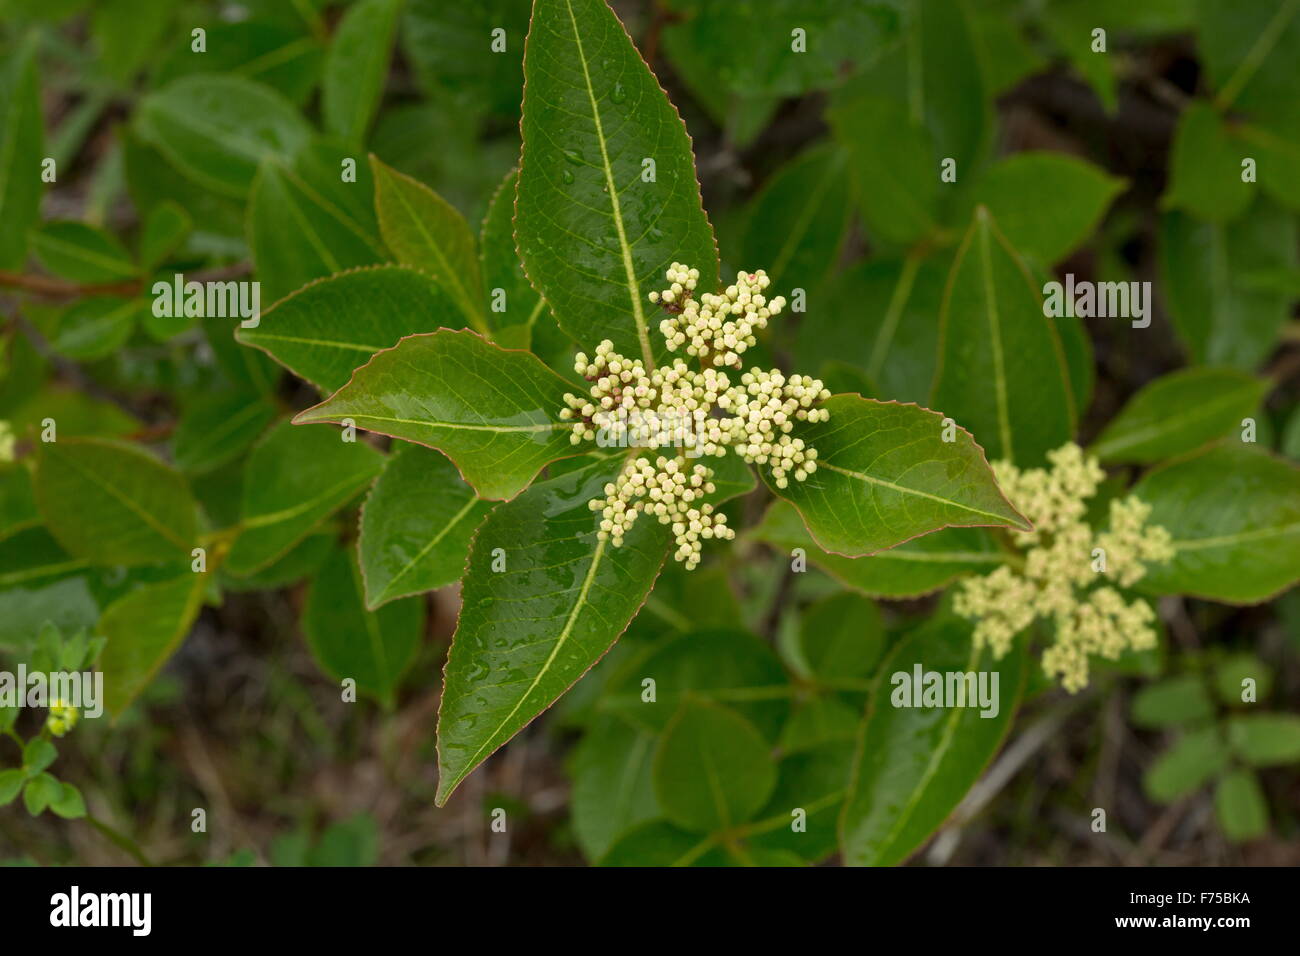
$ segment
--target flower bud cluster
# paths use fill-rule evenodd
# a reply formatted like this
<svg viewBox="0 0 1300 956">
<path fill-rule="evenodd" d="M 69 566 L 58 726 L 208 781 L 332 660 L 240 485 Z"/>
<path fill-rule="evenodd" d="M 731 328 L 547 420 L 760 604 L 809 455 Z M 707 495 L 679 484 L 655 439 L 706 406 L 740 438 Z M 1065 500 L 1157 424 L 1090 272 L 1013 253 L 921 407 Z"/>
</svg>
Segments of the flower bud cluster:
<svg viewBox="0 0 1300 956">
<path fill-rule="evenodd" d="M 755 367 L 742 376 L 740 386 L 731 389 L 720 398 L 719 406 L 731 416 L 723 418 L 721 427 L 729 434 L 728 442 L 747 463 L 768 464 L 777 488 L 788 488 L 790 473 L 800 482 L 816 470 L 817 449 L 806 446 L 804 440 L 791 437 L 795 421 L 819 422 L 829 420 L 829 411 L 812 405 L 831 396 L 820 380 L 795 374 L 787 380 L 779 370 L 766 371 Z"/>
<path fill-rule="evenodd" d="M 595 439 L 597 430 L 616 426 L 619 421 L 625 421 L 629 412 L 635 409 L 649 409 L 656 403 L 657 391 L 641 359 L 629 359 L 615 352 L 611 340 L 600 342 L 593 359 L 589 360 L 584 353 L 577 353 L 574 370 L 592 384 L 587 396 L 565 393 L 564 398 L 567 407 L 560 412 L 561 419 L 575 421 L 570 439 L 573 444 Z"/>
<path fill-rule="evenodd" d="M 697 298 L 693 294 L 699 278 L 699 269 L 688 269 L 680 263 L 674 263 L 665 275 L 670 284 L 666 290 L 650 293 L 650 300 L 663 306 L 669 315 L 659 324 L 670 351 L 683 348 L 687 355 L 701 358 L 715 366 L 741 367 L 740 355 L 757 341 L 755 331 L 766 328 L 769 319 L 784 310 L 785 299 L 779 295 L 770 299 L 764 294 L 771 281 L 763 269 L 753 273 L 739 272 L 734 283 L 719 294 L 705 292 Z"/>
<path fill-rule="evenodd" d="M 675 263 L 667 272 L 670 288 L 650 296 L 670 313 L 660 328 L 671 350 L 686 344 L 685 353 L 700 359 L 698 370 L 677 356 L 667 365 L 647 369 L 645 361 L 620 355 L 609 340 L 601 342 L 592 358 L 577 354 L 574 369 L 591 385 L 585 395 L 566 394 L 559 418 L 572 424 L 571 443 L 596 440 L 602 446 L 679 450 L 677 459 L 633 457 L 600 497 L 590 502 L 592 510 L 601 512 L 599 536 L 618 547 L 642 510 L 654 514 L 662 523 L 671 524 L 677 541 L 676 558 L 691 569 L 699 563 L 702 539 L 735 537 L 722 515 L 701 499 L 713 490 L 711 469 L 695 464 L 688 472 L 685 457 L 724 456 L 730 447 L 748 463 L 768 466 L 778 488 L 788 487 L 791 476 L 801 482 L 817 470 L 817 450 L 792 434 L 796 424 L 825 422 L 830 412 L 815 405 L 831 396 L 819 379 L 754 368 L 735 381 L 720 366 L 740 366 L 739 354 L 756 342 L 753 333 L 784 307 L 784 299 L 764 297 L 770 281 L 765 272 L 743 273 L 723 294 L 694 297 L 700 271 Z"/>
<path fill-rule="evenodd" d="M 1049 454 L 1050 469 L 1021 470 L 1002 461 L 992 466 L 1006 497 L 1035 525 L 1032 532 L 1011 532 L 1014 543 L 1024 552 L 1023 561 L 1000 567 L 989 575 L 965 579 L 955 593 L 954 608 L 958 614 L 976 621 L 974 636 L 977 646 L 988 645 L 998 658 L 1010 649 L 1014 637 L 1039 618 L 1053 623 L 1056 638 L 1041 658 L 1046 671 L 1072 693 L 1087 685 L 1090 655 L 1116 660 L 1126 649 L 1141 650 L 1155 646 L 1154 610 L 1141 598 L 1129 602 L 1103 578 L 1129 588 L 1145 575 L 1148 563 L 1166 561 L 1174 555 L 1169 533 L 1163 528 L 1147 524 L 1151 506 L 1132 496 L 1111 501 L 1108 530 L 1097 532 L 1086 522 L 1087 500 L 1095 495 L 1105 472 L 1077 446 L 1069 443 Z"/>
<path fill-rule="evenodd" d="M 693 569 L 700 561 L 702 539 L 734 539 L 735 531 L 727 526 L 725 514 L 715 512 L 712 506 L 701 499 L 715 491 L 712 470 L 696 463 L 688 473 L 678 461 L 660 456 L 652 463 L 643 457 L 630 460 L 616 479 L 604 487 L 605 497 L 589 501 L 590 510 L 601 512 L 598 537 L 619 547 L 641 511 L 653 515 L 663 524 L 670 524 L 677 543 L 675 559 L 684 563 L 687 569 Z"/>
</svg>

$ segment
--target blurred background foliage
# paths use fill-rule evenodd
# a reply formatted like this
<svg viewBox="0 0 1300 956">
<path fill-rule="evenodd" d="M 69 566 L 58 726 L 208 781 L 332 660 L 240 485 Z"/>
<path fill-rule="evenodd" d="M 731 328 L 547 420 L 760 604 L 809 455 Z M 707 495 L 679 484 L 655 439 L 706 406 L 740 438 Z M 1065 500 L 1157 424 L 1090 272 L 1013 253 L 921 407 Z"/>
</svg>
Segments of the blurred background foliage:
<svg viewBox="0 0 1300 956">
<path fill-rule="evenodd" d="M 1085 446 L 1142 386 L 1189 364 L 1239 370 L 1261 445 L 1300 461 L 1297 215 L 1300 210 L 1300 6 L 1292 0 L 617 0 L 612 4 L 686 121 L 725 269 L 767 267 L 780 289 L 798 280 L 809 310 L 763 345 L 784 365 L 820 373 L 834 389 L 925 404 L 934 370 L 939 304 L 956 245 L 975 205 L 985 204 L 1041 277 L 1153 282 L 1157 297 L 1149 330 L 1104 317 L 1062 322 Z M 671 568 L 616 649 L 556 707 L 471 778 L 446 810 L 434 811 L 433 729 L 442 663 L 458 609 L 454 588 L 429 594 L 401 682 L 359 706 L 341 706 L 312 623 L 310 579 L 334 581 L 343 519 L 328 522 L 276 566 L 244 580 L 222 574 L 223 602 L 205 608 L 181 649 L 118 722 L 84 721 L 60 745 L 59 778 L 77 782 L 95 824 L 0 810 L 0 856 L 12 862 L 275 864 L 562 864 L 586 861 L 796 863 L 832 859 L 843 772 L 876 663 L 922 636 L 936 648 L 965 637 L 939 597 L 879 602 L 852 591 L 848 562 L 786 576 L 780 510 L 752 537 L 691 576 Z M 258 219 L 251 168 L 200 147 L 177 156 L 175 129 L 189 114 L 300 145 L 288 183 L 304 188 L 362 149 L 436 189 L 477 226 L 516 160 L 527 0 L 334 3 L 327 0 L 0 0 L 0 104 L 12 148 L 56 160 L 58 181 L 44 191 L 5 183 L 0 204 L 16 223 L 41 204 L 29 248 L 3 223 L 0 270 L 22 274 L 29 253 L 53 281 L 100 290 L 69 303 L 18 282 L 0 283 L 4 324 L 0 413 L 21 437 L 58 407 L 61 435 L 117 436 L 166 447 L 218 528 L 236 511 L 242 463 L 279 410 L 311 394 L 207 320 L 155 318 L 130 283 L 157 270 L 261 278 L 264 304 L 325 271 L 310 259 L 276 261 L 278 219 Z M 1100 669 L 1086 693 L 1069 699 L 1032 676 L 1008 747 L 917 861 L 1003 864 L 1300 863 L 1296 726 L 1280 716 L 1260 751 L 1242 722 L 1238 675 L 1260 675 L 1261 710 L 1293 711 L 1300 684 L 1300 601 L 1294 591 L 1270 603 L 1241 607 L 1165 597 L 1161 651 Z M 673 675 L 659 685 L 692 688 L 699 733 L 735 741 L 732 712 L 783 754 L 746 824 L 722 842 L 664 829 L 652 758 L 662 728 L 634 708 L 644 673 Z M 148 576 L 85 568 L 0 594 L 0 648 L 9 664 L 33 652 L 31 637 L 47 615 L 71 636 Z M 1 577 L 20 573 L 45 542 L 28 522 L 22 483 L 5 472 Z M 825 795 L 809 812 L 809 839 L 789 841 L 787 788 Z M 342 266 L 378 261 L 362 242 L 338 257 Z M 203 438 L 238 411 L 238 428 L 215 447 Z M 1258 159 L 1258 187 L 1241 183 L 1240 156 Z M 807 30 L 810 54 L 787 55 L 793 29 Z M 952 158 L 957 182 L 942 189 L 934 171 Z M 208 832 L 191 832 L 192 808 L 207 807 Z M 491 832 L 493 808 L 507 810 L 508 833 Z M 361 68 L 378 35 L 382 70 Z M 495 28 L 505 29 L 506 52 L 487 52 Z M 318 629 L 350 609 L 319 607 Z M 1097 806 L 1110 815 L 1106 833 L 1090 827 Z M 206 29 L 206 54 L 190 49 L 196 27 Z M 764 517 L 764 502 L 748 501 L 748 525 Z"/>
</svg>

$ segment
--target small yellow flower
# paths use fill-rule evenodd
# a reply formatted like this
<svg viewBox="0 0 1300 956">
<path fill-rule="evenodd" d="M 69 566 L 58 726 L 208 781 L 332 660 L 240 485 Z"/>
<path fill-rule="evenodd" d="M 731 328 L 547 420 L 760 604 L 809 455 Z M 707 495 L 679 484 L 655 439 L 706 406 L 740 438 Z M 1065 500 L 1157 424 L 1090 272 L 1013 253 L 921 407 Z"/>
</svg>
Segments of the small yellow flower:
<svg viewBox="0 0 1300 956">
<path fill-rule="evenodd" d="M 80 716 L 78 708 L 64 702 L 60 699 L 56 699 L 50 703 L 46 724 L 52 735 L 60 738 L 73 729 L 78 722 Z"/>
</svg>

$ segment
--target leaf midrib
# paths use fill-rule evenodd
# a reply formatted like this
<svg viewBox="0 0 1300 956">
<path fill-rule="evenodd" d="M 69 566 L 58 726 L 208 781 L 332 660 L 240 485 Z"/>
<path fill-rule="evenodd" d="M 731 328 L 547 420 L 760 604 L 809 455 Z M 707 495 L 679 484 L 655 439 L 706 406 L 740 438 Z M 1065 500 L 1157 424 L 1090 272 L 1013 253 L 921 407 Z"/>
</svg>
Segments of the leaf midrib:
<svg viewBox="0 0 1300 956">
<path fill-rule="evenodd" d="M 178 536 L 173 536 L 171 529 L 159 522 L 148 512 L 137 506 L 135 502 L 120 492 L 116 487 L 101 479 L 95 472 L 86 470 L 72 457 L 65 457 L 60 460 L 85 479 L 107 492 L 127 509 L 138 517 L 151 529 L 169 542 L 183 550 L 189 542 Z"/>
<path fill-rule="evenodd" d="M 363 414 L 349 415 L 359 423 L 363 420 L 369 421 L 395 424 L 416 425 L 431 428 L 470 431 L 481 431 L 497 433 L 528 433 L 571 428 L 570 424 L 564 422 L 514 426 L 505 426 L 453 423 L 431 420 L 419 420 Z M 302 419 L 303 422 L 314 422 L 335 421 L 335 419 L 319 418 L 321 419 Z"/>
<path fill-rule="evenodd" d="M 1290 524 L 1264 528 L 1258 528 L 1232 534 L 1193 539 L 1174 540 L 1170 543 L 1176 551 L 1189 551 L 1232 546 L 1252 541 L 1275 537 L 1281 537 L 1300 532 L 1300 522 L 1295 522 Z"/>
<path fill-rule="evenodd" d="M 607 540 L 599 540 L 576 600 L 550 654 L 539 669 L 530 685 L 519 697 L 512 709 L 484 739 L 484 743 L 479 748 L 463 765 L 464 769 L 452 781 L 453 785 L 458 784 L 480 761 L 489 748 L 497 746 L 496 737 L 512 720 L 549 672 L 560 651 L 571 635 L 580 612 L 587 603 L 587 599 L 597 571 L 602 562 L 607 545 Z"/>
<path fill-rule="evenodd" d="M 1002 525 L 1009 520 L 1008 516 L 985 511 L 957 501 L 917 489 L 909 488 L 884 479 L 831 464 L 822 458 L 817 463 L 820 468 L 825 468 L 859 480 L 869 484 L 878 485 L 900 493 L 924 498 L 978 515 L 995 519 Z"/>
<path fill-rule="evenodd" d="M 646 368 L 650 370 L 654 369 L 654 361 L 633 260 L 623 221 L 618 192 L 614 179 L 599 109 L 587 64 L 586 57 L 571 0 L 564 0 L 573 29 L 574 39 L 592 111 L 595 132 L 600 150 L 603 169 L 614 222 L 626 275 L 633 314 Z"/>
<path fill-rule="evenodd" d="M 1242 383 L 1238 390 L 1200 404 L 1194 404 L 1185 412 L 1162 417 L 1159 421 L 1105 442 L 1099 442 L 1093 449 L 1093 453 L 1101 457 L 1146 441 L 1159 438 L 1189 424 L 1196 424 L 1200 418 L 1208 418 L 1210 413 L 1241 400 L 1259 384 L 1252 381 L 1248 383 Z"/>
<path fill-rule="evenodd" d="M 1002 444 L 1001 457 L 1013 462 L 1015 458 L 1011 433 L 1006 385 L 1006 375 L 1000 329 L 1000 318 L 997 307 L 992 272 L 989 229 L 987 223 L 981 221 L 978 226 L 981 277 L 984 287 L 986 315 L 990 329 L 990 342 L 994 366 L 995 397 L 1000 437 Z"/>
<path fill-rule="evenodd" d="M 459 306 L 474 328 L 486 336 L 488 332 L 483 318 L 471 301 L 469 293 L 458 271 L 453 269 L 444 251 L 425 227 L 423 221 L 416 213 L 404 194 L 404 184 L 394 176 L 390 176 L 395 186 L 389 191 L 398 199 L 408 220 L 414 224 L 428 247 L 437 259 L 444 281 L 454 285 L 455 295 Z M 386 169 L 381 175 L 389 175 Z"/>
<path fill-rule="evenodd" d="M 411 571 L 479 502 L 478 498 L 472 495 L 466 503 L 429 541 L 420 551 L 395 574 L 391 577 L 381 593 L 383 600 L 391 599 L 397 581 Z"/>
<path fill-rule="evenodd" d="M 949 714 L 945 720 L 938 744 L 932 753 L 924 772 L 912 790 L 908 800 L 896 818 L 895 823 L 880 842 L 881 847 L 887 848 L 910 820 L 921 800 L 929 783 L 948 754 L 958 725 L 965 713 L 963 708 L 952 707 Z M 980 652 L 972 640 L 970 653 L 964 671 L 969 672 L 974 671 Z M 877 852 L 876 859 L 881 856 Z"/>
</svg>

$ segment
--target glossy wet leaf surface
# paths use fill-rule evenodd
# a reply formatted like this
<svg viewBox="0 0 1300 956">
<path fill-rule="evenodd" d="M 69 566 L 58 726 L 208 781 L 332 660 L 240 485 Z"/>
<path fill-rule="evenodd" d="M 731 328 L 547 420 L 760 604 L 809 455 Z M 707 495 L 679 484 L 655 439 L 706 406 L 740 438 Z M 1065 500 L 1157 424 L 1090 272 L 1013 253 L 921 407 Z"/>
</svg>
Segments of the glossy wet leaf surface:
<svg viewBox="0 0 1300 956">
<path fill-rule="evenodd" d="M 883 662 L 858 741 L 854 771 L 840 821 L 841 849 L 849 865 L 895 865 L 910 856 L 951 813 L 994 756 L 1014 717 L 1028 664 L 1023 639 L 999 662 L 973 648 L 970 623 L 946 617 L 923 627 L 901 642 Z M 997 675 L 996 713 L 984 718 L 981 706 L 898 707 L 893 702 L 902 685 L 893 676 L 901 673 L 912 679 L 918 666 L 923 672 L 950 673 L 985 674 L 989 691 L 993 674 Z"/>
<path fill-rule="evenodd" d="M 305 286 L 264 313 L 256 328 L 240 328 L 234 333 L 237 342 L 260 348 L 291 371 L 329 393 L 343 387 L 355 371 L 379 351 L 395 346 L 402 337 L 443 327 L 458 328 L 462 318 L 440 287 L 429 277 L 403 266 L 388 265 L 345 272 Z"/>
<path fill-rule="evenodd" d="M 830 412 L 830 420 L 796 429 L 796 435 L 818 450 L 818 469 L 803 482 L 791 480 L 788 488 L 776 492 L 796 507 L 820 548 L 852 558 L 885 550 L 922 534 L 948 527 L 993 526 L 1024 526 L 1023 520 L 1001 494 L 982 453 L 969 434 L 956 429 L 952 443 L 942 440 L 942 415 L 917 406 L 885 403 L 840 394 L 823 403 Z"/>
<path fill-rule="evenodd" d="M 680 261 L 701 270 L 701 289 L 712 288 L 717 271 L 717 253 L 711 228 L 702 207 L 690 144 L 682 121 L 604 0 L 539 0 L 535 5 L 524 61 L 523 148 L 516 213 L 516 234 L 527 275 L 554 308 L 562 328 L 590 352 L 603 339 L 611 339 L 622 354 L 649 360 L 664 354 L 657 311 L 648 300 L 648 292 L 663 287 L 663 274 L 672 262 Z M 642 178 L 653 162 L 653 181 Z"/>
<path fill-rule="evenodd" d="M 439 774 L 438 801 L 443 803 L 464 777 L 559 697 L 607 651 L 641 607 L 668 552 L 668 529 L 651 521 L 639 520 L 618 549 L 596 539 L 596 517 L 587 502 L 600 493 L 617 468 L 600 463 L 538 484 L 492 512 L 477 533 L 463 585 L 461 614 L 445 670 L 438 729 Z"/>
<path fill-rule="evenodd" d="M 576 453 L 570 441 L 571 427 L 557 418 L 568 384 L 528 352 L 499 349 L 472 332 L 441 332 L 407 337 L 394 347 L 376 354 L 332 397 L 297 416 L 297 423 L 352 420 L 357 427 L 439 449 L 454 461 L 465 479 L 485 498 L 508 499 L 519 493 L 546 463 Z"/>
</svg>

